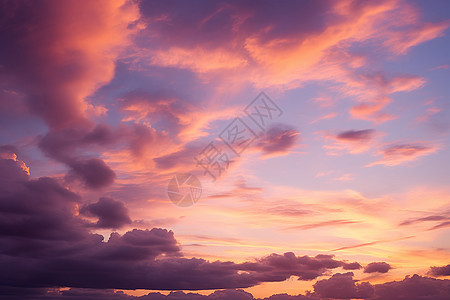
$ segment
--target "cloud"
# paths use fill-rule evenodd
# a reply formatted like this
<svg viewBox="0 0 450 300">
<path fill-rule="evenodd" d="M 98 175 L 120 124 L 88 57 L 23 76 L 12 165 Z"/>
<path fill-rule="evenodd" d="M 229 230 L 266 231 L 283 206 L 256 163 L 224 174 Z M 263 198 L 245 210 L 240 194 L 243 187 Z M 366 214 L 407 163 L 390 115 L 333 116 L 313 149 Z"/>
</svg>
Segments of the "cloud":
<svg viewBox="0 0 450 300">
<path fill-rule="evenodd" d="M 372 129 L 364 129 L 362 130 L 351 130 L 340 132 L 335 134 L 328 132 L 323 133 L 325 140 L 329 140 L 333 141 L 330 144 L 324 145 L 328 155 L 337 155 L 344 151 L 349 153 L 356 154 L 361 153 L 367 151 L 373 147 L 375 143 L 382 135 L 382 134 Z"/>
<path fill-rule="evenodd" d="M 412 225 L 418 223 L 426 222 L 431 221 L 445 221 L 450 219 L 450 217 L 441 215 L 430 215 L 430 216 L 414 219 L 410 219 L 402 222 L 401 224 L 400 222 L 400 226 Z"/>
<path fill-rule="evenodd" d="M 167 131 L 172 136 L 176 136 L 184 129 L 191 125 L 191 122 L 188 122 L 189 116 L 194 114 L 195 110 L 195 106 L 185 99 L 181 99 L 182 95 L 159 89 L 161 90 L 133 90 L 125 93 L 119 100 L 119 104 L 125 116 L 122 120 L 123 122 L 132 121 L 136 123 L 143 121 L 151 122 L 152 127 L 161 130 Z"/>
<path fill-rule="evenodd" d="M 386 273 L 392 268 L 388 263 L 382 262 L 373 262 L 369 264 L 364 268 L 364 273 L 376 273 L 374 272 L 381 273 Z"/>
<path fill-rule="evenodd" d="M 362 268 L 362 267 L 359 263 L 355 262 L 351 262 L 353 263 L 344 263 L 342 267 L 343 267 L 344 270 L 358 270 Z"/>
<path fill-rule="evenodd" d="M 271 126 L 263 136 L 258 139 L 253 147 L 261 151 L 264 156 L 277 156 L 284 155 L 288 154 L 295 145 L 299 139 L 300 132 L 290 126 L 282 124 L 277 124 Z"/>
<path fill-rule="evenodd" d="M 356 280 L 353 280 L 353 273 L 349 272 L 349 273 L 342 274 L 338 273 L 333 275 L 331 278 L 317 281 L 314 285 L 314 294 L 316 294 L 322 298 L 342 299 L 359 298 L 369 298 L 374 294 L 374 290 L 370 283 L 365 282 L 361 283 L 356 283 Z"/>
<path fill-rule="evenodd" d="M 409 239 L 413 238 L 415 236 L 409 236 L 407 237 L 395 239 L 385 240 L 381 240 L 370 242 L 359 244 L 348 246 L 342 247 L 335 249 L 331 250 L 334 251 L 339 251 L 349 249 L 351 249 L 363 247 L 370 246 L 382 243 L 387 243 L 389 242 L 402 240 Z"/>
<path fill-rule="evenodd" d="M 341 220 L 332 220 L 315 223 L 311 224 L 307 224 L 286 228 L 286 230 L 296 229 L 301 230 L 305 230 L 323 227 L 332 226 L 345 225 L 359 223 L 356 221 L 344 219 L 343 219 Z"/>
<path fill-rule="evenodd" d="M 382 97 L 378 97 L 365 102 L 360 103 L 354 106 L 350 109 L 350 113 L 354 118 L 373 121 L 377 123 L 380 123 L 391 120 L 397 118 L 392 115 L 382 111 L 381 110 L 391 102 L 390 98 L 384 96 Z"/>
<path fill-rule="evenodd" d="M 330 112 L 332 113 L 329 113 L 318 118 L 310 122 L 310 124 L 313 124 L 323 120 L 327 120 L 335 118 L 338 114 L 339 113 L 334 112 Z M 317 101 L 320 101 L 318 100 L 314 99 Z"/>
<path fill-rule="evenodd" d="M 150 126 L 143 124 L 131 124 L 122 124 L 116 128 L 112 128 L 107 125 L 101 124 L 57 130 L 52 130 L 40 139 L 38 145 L 41 150 L 49 157 L 66 165 L 70 169 L 66 178 L 68 181 L 79 180 L 84 183 L 86 187 L 96 189 L 104 187 L 113 183 L 116 176 L 114 171 L 106 164 L 102 158 L 86 158 L 93 155 L 102 156 L 107 156 L 115 158 L 121 155 L 126 157 L 128 163 L 154 156 L 166 149 L 170 148 L 171 143 L 166 133 L 159 132 Z"/>
<path fill-rule="evenodd" d="M 122 202 L 118 201 L 108 198 L 100 198 L 98 202 L 90 204 L 84 206 L 80 209 L 80 213 L 93 216 L 98 217 L 98 222 L 94 225 L 99 228 L 120 228 L 126 225 L 131 223 L 131 219 L 128 215 L 128 210 Z"/>
<path fill-rule="evenodd" d="M 0 58 L 0 76 L 8 76 L 9 85 L 25 94 L 26 101 L 31 111 L 44 119 L 47 124 L 53 129 L 88 123 L 86 113 L 88 106 L 85 98 L 101 85 L 110 81 L 114 74 L 114 62 L 120 51 L 127 43 L 128 36 L 135 30 L 130 25 L 139 18 L 139 13 L 136 5 L 125 1 L 114 2 L 102 1 L 91 2 L 80 6 L 77 1 L 68 1 L 63 4 L 57 1 L 44 1 L 40 3 L 26 2 L 13 3 L 3 0 L 0 5 L 2 24 L 0 28 L 0 40 L 4 46 Z"/>
<path fill-rule="evenodd" d="M 314 286 L 314 291 L 303 295 L 276 294 L 266 298 L 255 298 L 249 293 L 239 289 L 235 290 L 231 289 L 216 291 L 208 295 L 202 295 L 197 293 L 171 292 L 166 295 L 156 292 L 152 292 L 142 296 L 133 296 L 125 294 L 121 291 L 116 291 L 109 289 L 94 289 L 72 288 L 65 290 L 49 290 L 42 288 L 6 287 L 0 285 L 0 299 L 22 299 L 26 297 L 37 300 L 44 299 L 55 300 L 74 299 L 99 300 L 103 299 L 124 300 L 312 300 L 321 298 L 332 299 L 347 299 L 354 298 L 370 300 L 446 300 L 448 296 L 448 289 L 450 285 L 450 280 L 441 280 L 415 275 L 406 277 L 402 280 L 373 285 L 367 282 L 358 283 L 358 281 L 353 279 L 353 273 L 337 274 L 327 279 L 319 280 Z"/>
<path fill-rule="evenodd" d="M 0 174 L 0 187 L 7 189 L 11 188 L 10 184 L 14 184 L 15 178 L 21 178 L 22 180 L 26 180 L 30 174 L 29 168 L 23 161 L 18 159 L 16 153 L 18 153 L 16 147 L 9 145 L 4 145 L 0 147 L 0 161 L 1 169 L 3 170 Z"/>
<path fill-rule="evenodd" d="M 450 286 L 450 280 L 439 280 L 432 278 L 422 277 L 418 275 L 414 275 L 411 277 L 408 276 L 401 281 L 396 281 L 374 285 L 375 289 L 375 295 L 374 300 L 400 300 L 404 299 L 419 300 L 444 300 L 448 298 L 448 293 Z"/>
<path fill-rule="evenodd" d="M 415 142 L 417 143 L 399 144 L 393 144 L 386 147 L 377 153 L 382 156 L 382 158 L 366 166 L 383 165 L 390 166 L 394 166 L 417 160 L 420 157 L 428 155 L 433 153 L 440 149 L 439 146 L 421 142 Z"/>
<path fill-rule="evenodd" d="M 433 230 L 435 230 L 443 228 L 450 226 L 450 217 L 447 212 L 444 212 L 440 214 L 434 214 L 423 217 L 418 218 L 414 218 L 408 219 L 400 223 L 399 225 L 402 226 L 420 225 L 423 224 L 434 223 L 433 226 L 427 229 L 428 231 Z"/>
<path fill-rule="evenodd" d="M 365 130 L 354 130 L 346 131 L 342 132 L 337 135 L 336 134 L 336 139 L 343 141 L 366 141 L 372 139 L 375 132 L 375 131 L 371 129 L 367 129 Z"/>
<path fill-rule="evenodd" d="M 0 199 L 0 262 L 6 271 L 0 274 L 0 285 L 38 287 L 68 287 L 93 288 L 181 290 L 242 288 L 256 285 L 263 282 L 274 282 L 283 281 L 292 276 L 297 276 L 302 280 L 312 280 L 337 267 L 356 267 L 344 261 L 336 260 L 332 255 L 298 256 L 291 252 L 269 255 L 255 260 L 238 263 L 227 261 L 208 261 L 197 258 L 184 258 L 172 231 L 155 228 L 148 230 L 134 229 L 123 234 L 111 233 L 107 242 L 103 241 L 103 236 L 88 231 L 93 225 L 81 216 L 94 216 L 98 218 L 95 227 L 102 228 L 119 227 L 130 223 L 126 207 L 121 202 L 101 197 L 97 203 L 86 204 L 81 197 L 62 186 L 55 179 L 47 178 L 29 179 L 27 175 L 13 159 L 1 159 L 0 163 L 6 163 L 10 184 L 1 190 Z"/>
<path fill-rule="evenodd" d="M 68 179 L 77 178 L 84 182 L 87 187 L 95 189 L 107 186 L 113 183 L 116 176 L 114 171 L 108 166 L 107 166 L 103 160 L 94 158 L 86 160 L 75 160 L 70 162 L 69 165 L 72 168 L 68 174 Z"/>
<path fill-rule="evenodd" d="M 450 264 L 445 266 L 439 267 L 431 267 L 429 272 L 428 273 L 429 275 L 437 277 L 442 276 L 450 276 Z"/>
<path fill-rule="evenodd" d="M 177 151 L 160 157 L 154 158 L 155 163 L 157 168 L 165 170 L 182 167 L 187 168 L 192 168 L 195 164 L 195 157 L 199 155 L 206 146 L 206 144 L 195 144 L 192 143 L 185 145 L 183 149 Z"/>
<path fill-rule="evenodd" d="M 377 123 L 380 123 L 391 120 L 397 117 L 382 110 L 393 101 L 392 100 L 389 95 L 398 92 L 409 92 L 421 88 L 425 83 L 425 79 L 421 77 L 407 74 L 405 75 L 398 75 L 389 77 L 385 74 L 380 72 L 375 73 L 361 74 L 357 74 L 350 80 L 354 81 L 351 85 L 349 93 L 359 95 L 359 103 L 355 105 L 350 109 L 350 113 L 353 118 L 373 121 Z"/>
<path fill-rule="evenodd" d="M 385 41 L 385 45 L 389 47 L 393 52 L 400 53 L 405 53 L 410 48 L 417 45 L 429 40 L 436 38 L 443 35 L 445 31 L 450 25 L 450 21 L 445 21 L 437 23 L 429 23 L 417 24 L 409 29 L 400 31 L 396 34 L 393 34 L 389 39 Z"/>
</svg>

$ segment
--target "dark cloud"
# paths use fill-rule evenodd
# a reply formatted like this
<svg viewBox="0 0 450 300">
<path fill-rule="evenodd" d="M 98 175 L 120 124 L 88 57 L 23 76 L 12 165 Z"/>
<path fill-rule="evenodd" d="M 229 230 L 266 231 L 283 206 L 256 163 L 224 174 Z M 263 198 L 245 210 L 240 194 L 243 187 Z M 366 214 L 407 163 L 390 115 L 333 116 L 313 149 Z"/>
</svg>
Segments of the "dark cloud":
<svg viewBox="0 0 450 300">
<path fill-rule="evenodd" d="M 422 277 L 418 275 L 414 275 L 411 277 L 407 276 L 403 281 L 396 281 L 374 285 L 375 291 L 375 296 L 369 300 L 443 300 L 447 300 L 450 293 L 450 280 L 440 280 L 432 278 Z"/>
<path fill-rule="evenodd" d="M 48 156 L 68 166 L 69 170 L 66 179 L 71 180 L 77 179 L 84 183 L 88 188 L 95 189 L 110 185 L 114 182 L 116 176 L 114 171 L 102 160 L 98 158 L 85 158 L 87 152 L 102 152 L 106 145 L 111 150 L 129 150 L 134 157 L 142 157 L 145 153 L 149 146 L 153 146 L 157 144 L 161 146 L 166 136 L 164 133 L 158 132 L 153 128 L 140 124 L 123 125 L 117 128 L 113 129 L 106 125 L 102 124 L 98 124 L 95 126 L 87 126 L 50 131 L 39 140 L 39 148 Z"/>
<path fill-rule="evenodd" d="M 242 290 L 223 290 L 214 292 L 209 295 L 202 295 L 195 293 L 186 293 L 179 291 L 175 292 L 171 292 L 167 295 L 155 292 L 151 292 L 146 295 L 140 296 L 134 296 L 128 295 L 120 291 L 116 291 L 109 289 L 100 290 L 96 289 L 70 288 L 71 289 L 61 291 L 57 290 L 49 290 L 42 288 L 17 288 L 0 286 L 0 299 L 40 300 L 38 299 L 58 300 L 71 299 L 76 300 L 80 299 L 87 300 L 100 300 L 104 299 L 111 300 L 255 300 L 252 295 Z M 294 298 L 303 300 L 308 298 Z"/>
<path fill-rule="evenodd" d="M 376 131 L 371 129 L 367 129 L 365 130 L 351 130 L 342 132 L 336 135 L 336 139 L 346 141 L 364 141 L 371 140 L 375 135 Z"/>
<path fill-rule="evenodd" d="M 84 156 L 80 152 L 81 149 L 85 149 L 96 150 L 93 147 L 101 145 L 101 146 L 110 145 L 117 140 L 112 131 L 108 126 L 99 124 L 91 129 L 90 126 L 86 127 L 71 128 L 60 130 L 53 130 L 40 139 L 39 144 L 40 149 L 51 158 L 63 163 L 69 167 L 69 172 L 66 179 L 70 180 L 77 179 L 81 181 L 89 188 L 96 189 L 112 184 L 116 176 L 114 171 L 102 160 L 98 158 L 78 158 L 78 156 Z"/>
<path fill-rule="evenodd" d="M 79 179 L 86 184 L 87 187 L 95 189 L 110 185 L 114 182 L 116 176 L 115 173 L 103 160 L 95 158 L 84 160 L 75 160 L 70 162 L 69 165 L 72 168 L 68 174 L 68 178 L 75 178 Z"/>
<path fill-rule="evenodd" d="M 263 136 L 256 142 L 254 147 L 260 150 L 265 154 L 285 154 L 289 152 L 289 150 L 293 148 L 299 139 L 300 132 L 290 126 L 282 124 L 277 124 L 271 126 Z"/>
<path fill-rule="evenodd" d="M 439 276 L 450 276 L 450 264 L 445 266 L 439 267 L 431 267 L 429 272 L 427 273 L 430 275 L 438 277 Z"/>
<path fill-rule="evenodd" d="M 3 191 L 7 191 L 15 188 L 15 185 L 17 185 L 17 180 L 28 180 L 28 173 L 26 169 L 25 170 L 26 165 L 21 161 L 16 159 L 16 154 L 14 147 L 10 146 L 2 146 L 0 150 L 0 187 Z"/>
<path fill-rule="evenodd" d="M 208 49 L 230 47 L 227 45 L 236 45 L 236 51 L 244 44 L 246 38 L 252 37 L 260 39 L 263 44 L 274 39 L 294 38 L 300 40 L 311 33 L 320 32 L 326 28 L 326 17 L 325 8 L 329 5 L 328 1 L 308 1 L 300 3 L 296 1 L 286 1 L 282 7 L 270 1 L 259 1 L 257 6 L 253 0 L 247 1 L 215 1 L 211 3 L 205 3 L 201 1 L 195 1 L 189 5 L 182 1 L 175 0 L 165 2 L 161 4 L 150 1 L 141 2 L 141 11 L 145 20 L 150 24 L 148 29 L 158 34 L 159 45 L 164 46 L 173 45 L 179 47 L 193 48 L 200 45 Z M 298 19 L 302 19 L 302 28 L 298 28 Z M 221 32 L 220 37 L 215 33 Z M 262 31 L 261 28 L 268 28 Z M 186 36 L 191 37 L 186 40 Z"/>
<path fill-rule="evenodd" d="M 156 292 L 152 292 L 142 296 L 133 296 L 127 295 L 120 291 L 115 291 L 111 289 L 102 289 L 72 288 L 60 291 L 56 289 L 14 287 L 0 286 L 0 299 L 37 300 L 41 299 L 58 300 L 73 299 L 94 300 L 110 299 L 115 300 L 293 300 L 344 299 L 389 300 L 447 300 L 450 289 L 450 280 L 439 280 L 415 275 L 411 277 L 407 276 L 404 280 L 372 285 L 367 282 L 359 283 L 353 279 L 352 273 L 336 274 L 328 279 L 320 280 L 314 285 L 314 291 L 301 295 L 276 294 L 264 299 L 254 297 L 249 293 L 242 290 L 229 289 L 214 292 L 208 295 L 202 295 L 195 293 L 171 292 L 167 295 Z"/>
<path fill-rule="evenodd" d="M 258 260 L 257 263 L 244 263 L 243 265 L 246 270 L 260 271 L 262 273 L 257 276 L 263 281 L 281 281 L 281 278 L 288 279 L 291 275 L 298 276 L 300 280 L 311 280 L 316 278 L 322 274 L 328 269 L 334 269 L 343 266 L 346 262 L 335 260 L 333 255 L 318 255 L 314 257 L 304 256 L 296 256 L 293 252 L 289 252 L 282 255 L 274 254 Z"/>
<path fill-rule="evenodd" d="M 386 273 L 392 268 L 388 263 L 384 262 L 373 262 L 369 264 L 364 268 L 364 273 L 376 273 L 374 272 L 382 273 Z"/>
<path fill-rule="evenodd" d="M 338 273 L 333 275 L 331 278 L 317 281 L 314 285 L 314 295 L 317 295 L 322 298 L 342 299 L 359 298 L 369 298 L 373 296 L 374 290 L 371 284 L 366 282 L 360 283 L 356 283 L 356 280 L 353 279 L 353 273 L 349 272 L 349 273 L 342 274 Z"/>
<path fill-rule="evenodd" d="M 15 146 L 11 145 L 4 145 L 0 146 L 0 153 L 11 154 L 18 154 L 18 150 Z"/>
<path fill-rule="evenodd" d="M 346 270 L 357 270 L 362 268 L 362 266 L 357 262 L 353 262 L 351 263 L 344 263 L 342 266 L 343 269 Z"/>
<path fill-rule="evenodd" d="M 128 210 L 122 202 L 118 201 L 108 198 L 100 198 L 98 202 L 86 205 L 80 209 L 80 213 L 93 216 L 98 217 L 98 220 L 94 227 L 103 228 L 119 228 L 132 222 L 128 214 Z"/>
<path fill-rule="evenodd" d="M 293 295 L 283 294 L 276 294 L 278 295 L 273 295 L 267 298 L 261 299 L 264 300 L 309 300 L 316 299 L 318 298 L 313 298 L 301 295 L 291 296 Z"/>
<path fill-rule="evenodd" d="M 10 178 L 10 185 L 0 191 L 0 263 L 5 271 L 0 273 L 0 285 L 8 286 L 43 287 L 69 287 L 110 289 L 150 289 L 167 290 L 226 289 L 250 287 L 260 283 L 282 281 L 294 275 L 303 280 L 312 280 L 332 269 L 342 266 L 346 263 L 335 259 L 332 255 L 297 256 L 293 253 L 273 254 L 251 262 L 237 263 L 226 261 L 216 261 L 210 262 L 203 259 L 182 257 L 178 244 L 172 232 L 164 229 L 140 230 L 134 229 L 122 235 L 112 233 L 107 242 L 103 241 L 103 236 L 89 232 L 91 225 L 77 213 L 79 206 L 81 215 L 91 215 L 98 218 L 97 227 L 118 227 L 126 224 L 130 221 L 123 203 L 103 197 L 96 203 L 83 205 L 83 199 L 59 184 L 55 179 L 43 178 L 30 180 L 14 169 L 22 169 L 13 159 L 1 159 L 1 163 L 7 166 L 4 170 Z"/>
<path fill-rule="evenodd" d="M 76 155 L 78 150 L 88 147 L 93 150 L 97 146 L 109 146 L 116 142 L 118 138 L 117 134 L 107 125 L 99 124 L 94 127 L 90 126 L 86 126 L 73 128 L 69 128 L 61 130 L 53 130 L 48 133 L 39 140 L 39 147 L 50 157 L 63 162 L 69 162 Z"/>
</svg>

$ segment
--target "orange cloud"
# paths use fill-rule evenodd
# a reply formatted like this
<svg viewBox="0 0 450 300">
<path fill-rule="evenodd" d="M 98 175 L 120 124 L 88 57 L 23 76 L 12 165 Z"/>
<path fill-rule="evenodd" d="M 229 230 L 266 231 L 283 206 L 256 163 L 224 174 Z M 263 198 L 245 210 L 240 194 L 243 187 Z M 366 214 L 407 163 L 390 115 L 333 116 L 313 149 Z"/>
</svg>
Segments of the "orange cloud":
<svg viewBox="0 0 450 300">
<path fill-rule="evenodd" d="M 442 36 L 444 32 L 450 25 L 450 21 L 446 21 L 438 23 L 427 23 L 416 25 L 415 27 L 400 31 L 395 33 L 387 40 L 383 43 L 392 51 L 398 54 L 402 54 L 406 52 L 410 48 L 417 45 L 422 43 L 436 38 Z"/>
</svg>

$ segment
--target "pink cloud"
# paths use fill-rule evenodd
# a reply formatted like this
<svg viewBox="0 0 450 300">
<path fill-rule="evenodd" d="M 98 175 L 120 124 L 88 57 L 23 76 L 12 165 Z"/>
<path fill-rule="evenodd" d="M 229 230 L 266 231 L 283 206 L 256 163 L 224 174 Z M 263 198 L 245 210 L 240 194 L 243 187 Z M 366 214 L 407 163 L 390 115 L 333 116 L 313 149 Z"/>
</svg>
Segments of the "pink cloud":
<svg viewBox="0 0 450 300">
<path fill-rule="evenodd" d="M 401 54 L 407 52 L 410 48 L 427 41 L 442 36 L 444 32 L 450 25 L 450 21 L 445 21 L 437 23 L 420 23 L 410 27 L 396 33 L 393 33 L 384 43 L 390 50 L 396 53 Z"/>
<path fill-rule="evenodd" d="M 121 48 L 127 44 L 127 36 L 134 31 L 128 26 L 139 18 L 139 12 L 136 5 L 122 1 L 115 2 L 103 1 L 90 2 L 80 6 L 77 1 L 45 1 L 41 3 L 19 3 L 12 5 L 3 2 L 1 10 L 3 14 L 2 18 L 8 21 L 9 26 L 2 26 L 0 35 L 6 39 L 1 43 L 5 45 L 1 60 L 2 68 L 0 72 L 9 74 L 10 83 L 26 95 L 26 100 L 31 110 L 44 119 L 51 128 L 60 128 L 88 122 L 86 112 L 95 109 L 86 102 L 85 98 L 100 86 L 110 81 L 114 74 L 114 61 L 118 56 Z"/>
<path fill-rule="evenodd" d="M 417 143 L 397 144 L 399 143 L 389 145 L 384 148 L 377 153 L 382 156 L 382 158 L 366 166 L 383 165 L 390 166 L 394 166 L 417 160 L 419 158 L 423 156 L 429 155 L 439 150 L 441 147 L 427 143 L 421 142 L 415 142 Z"/>
<path fill-rule="evenodd" d="M 333 112 L 331 113 L 329 113 L 318 118 L 310 122 L 310 124 L 313 124 L 323 120 L 326 120 L 335 118 L 338 114 L 339 113 Z"/>
<path fill-rule="evenodd" d="M 331 141 L 331 143 L 324 145 L 328 155 L 338 155 L 343 152 L 347 152 L 352 154 L 356 154 L 365 152 L 372 148 L 377 141 L 382 135 L 382 134 L 372 129 L 365 129 L 363 130 L 354 130 L 344 131 L 336 134 L 330 133 L 324 133 L 325 139 L 327 141 Z"/>
</svg>

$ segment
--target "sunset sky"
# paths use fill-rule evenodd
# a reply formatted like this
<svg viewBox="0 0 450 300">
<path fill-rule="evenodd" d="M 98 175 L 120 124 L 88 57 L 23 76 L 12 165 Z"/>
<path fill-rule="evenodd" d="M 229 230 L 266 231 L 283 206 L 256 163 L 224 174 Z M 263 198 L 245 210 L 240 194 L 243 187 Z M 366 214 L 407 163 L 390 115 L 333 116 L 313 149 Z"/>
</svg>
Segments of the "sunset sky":
<svg viewBox="0 0 450 300">
<path fill-rule="evenodd" d="M 72 0 L 0 1 L 0 299 L 244 300 L 371 299 L 446 300 L 450 294 L 450 1 L 361 0 L 319 1 L 251 0 L 237 1 L 128 1 Z M 170 180 L 186 174 L 194 175 L 201 184 L 201 196 L 191 205 L 177 205 L 169 199 Z M 221 162 L 206 164 L 217 149 Z M 232 140 L 232 132 L 243 135 Z M 183 185 L 182 193 L 191 191 Z"/>
</svg>

